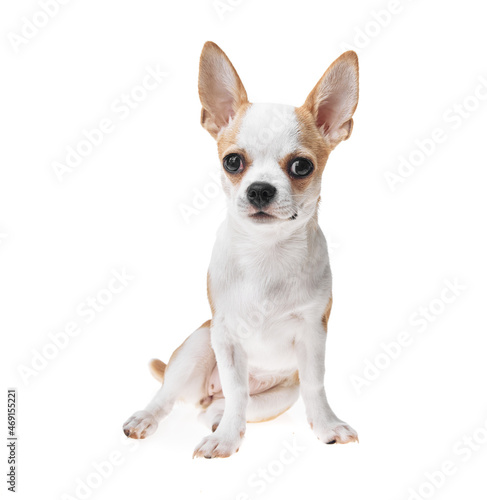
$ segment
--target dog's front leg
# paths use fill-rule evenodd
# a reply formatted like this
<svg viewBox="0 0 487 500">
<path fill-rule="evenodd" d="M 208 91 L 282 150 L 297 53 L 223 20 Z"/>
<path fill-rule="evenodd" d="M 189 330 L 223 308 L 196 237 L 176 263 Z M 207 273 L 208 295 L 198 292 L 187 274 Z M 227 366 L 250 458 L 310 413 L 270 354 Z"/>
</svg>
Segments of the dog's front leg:
<svg viewBox="0 0 487 500">
<path fill-rule="evenodd" d="M 337 417 L 331 408 L 327 400 L 324 385 L 325 360 L 326 331 L 321 324 L 308 327 L 296 343 L 296 350 L 301 388 L 301 392 L 306 409 L 309 424 L 319 439 L 327 444 L 346 443 L 358 440 L 356 431 Z"/>
<path fill-rule="evenodd" d="M 224 325 L 213 320 L 211 334 L 212 346 L 214 350 L 225 400 L 225 407 L 223 417 L 214 433 L 204 438 L 195 449 L 193 457 L 197 456 L 206 458 L 227 457 L 238 451 L 246 429 L 246 411 L 249 398 L 247 356 L 239 341 L 234 341 Z"/>
</svg>

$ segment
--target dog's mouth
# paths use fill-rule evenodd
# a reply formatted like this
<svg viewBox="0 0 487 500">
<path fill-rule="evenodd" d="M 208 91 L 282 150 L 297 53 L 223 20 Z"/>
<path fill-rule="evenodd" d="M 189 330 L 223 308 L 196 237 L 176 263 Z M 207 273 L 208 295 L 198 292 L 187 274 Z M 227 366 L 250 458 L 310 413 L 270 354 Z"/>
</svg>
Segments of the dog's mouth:
<svg viewBox="0 0 487 500">
<path fill-rule="evenodd" d="M 250 218 L 256 222 L 267 223 L 278 220 L 287 220 L 276 216 L 263 211 L 259 211 L 250 215 Z M 292 216 L 287 218 L 288 221 L 292 221 L 296 219 L 298 217 L 298 213 L 297 212 L 292 215 Z"/>
<path fill-rule="evenodd" d="M 270 222 L 273 220 L 278 219 L 275 216 L 263 211 L 260 211 L 250 215 L 251 219 L 256 221 L 258 222 L 262 222 L 267 223 L 265 222 Z"/>
</svg>

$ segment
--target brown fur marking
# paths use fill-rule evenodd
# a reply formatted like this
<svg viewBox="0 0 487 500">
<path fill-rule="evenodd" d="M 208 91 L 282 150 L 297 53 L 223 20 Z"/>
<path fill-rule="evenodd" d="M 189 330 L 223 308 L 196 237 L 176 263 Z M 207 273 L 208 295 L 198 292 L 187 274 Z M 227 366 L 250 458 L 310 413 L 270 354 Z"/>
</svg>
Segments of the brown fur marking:
<svg viewBox="0 0 487 500">
<path fill-rule="evenodd" d="M 149 363 L 149 367 L 152 375 L 160 382 L 163 383 L 164 379 L 165 371 L 167 367 L 165 363 L 158 359 L 152 359 Z"/>
<path fill-rule="evenodd" d="M 233 184 L 239 184 L 246 172 L 252 161 L 245 151 L 237 147 L 237 139 L 244 116 L 251 105 L 250 103 L 245 103 L 240 107 L 231 123 L 227 128 L 223 129 L 217 140 L 218 154 L 222 165 L 224 157 L 231 153 L 239 154 L 243 159 L 244 167 L 241 172 L 233 174 L 228 172 L 222 167 L 224 173 Z"/>
<path fill-rule="evenodd" d="M 210 282 L 210 276 L 208 271 L 207 276 L 207 294 L 208 300 L 212 314 L 212 316 L 215 316 L 215 309 L 214 304 L 212 298 Z"/>
<path fill-rule="evenodd" d="M 198 91 L 203 108 L 201 114 L 201 125 L 216 139 L 220 130 L 225 127 L 230 116 L 219 116 L 221 102 L 218 101 L 219 96 L 215 96 L 215 89 L 221 89 L 222 85 L 227 84 L 231 85 L 225 89 L 228 95 L 232 100 L 233 113 L 235 114 L 240 106 L 248 102 L 246 91 L 234 67 L 229 59 L 220 47 L 212 42 L 206 42 L 203 48 L 200 58 L 198 85 Z M 233 81 L 229 82 L 229 75 L 231 75 Z"/>
<path fill-rule="evenodd" d="M 331 148 L 317 127 L 313 116 L 309 109 L 303 106 L 295 109 L 296 115 L 298 119 L 300 130 L 300 134 L 299 138 L 301 146 L 303 150 L 303 156 L 311 160 L 315 167 L 315 173 L 310 176 L 312 176 L 316 173 L 322 174 L 328 158 L 331 152 Z"/>
<path fill-rule="evenodd" d="M 333 62 L 323 75 L 307 97 L 305 102 L 300 109 L 307 110 L 315 123 L 318 116 L 320 106 L 323 101 L 323 89 L 325 80 L 336 70 L 336 66 L 341 64 L 346 61 L 354 66 L 355 70 L 357 90 L 358 92 L 358 81 L 359 67 L 357 54 L 353 51 L 348 51 L 344 53 Z M 343 129 L 348 127 L 348 134 L 341 140 L 346 140 L 350 137 L 353 127 L 353 119 L 351 119 L 346 123 L 342 124 Z M 351 111 L 352 116 L 357 108 L 358 100 Z M 334 148 L 337 144 L 329 144 L 330 150 Z M 324 133 L 326 134 L 327 130 L 325 128 Z"/>
<path fill-rule="evenodd" d="M 169 360 L 167 365 L 169 366 L 176 358 L 179 352 L 182 348 L 189 337 L 187 337 L 184 341 L 172 354 Z M 211 325 L 211 320 L 208 320 L 202 324 L 197 330 L 201 329 L 202 328 L 209 328 Z"/>
<path fill-rule="evenodd" d="M 331 313 L 332 303 L 332 296 L 330 296 L 330 298 L 325 309 L 322 319 L 323 325 L 326 332 L 328 329 L 328 321 Z"/>
</svg>

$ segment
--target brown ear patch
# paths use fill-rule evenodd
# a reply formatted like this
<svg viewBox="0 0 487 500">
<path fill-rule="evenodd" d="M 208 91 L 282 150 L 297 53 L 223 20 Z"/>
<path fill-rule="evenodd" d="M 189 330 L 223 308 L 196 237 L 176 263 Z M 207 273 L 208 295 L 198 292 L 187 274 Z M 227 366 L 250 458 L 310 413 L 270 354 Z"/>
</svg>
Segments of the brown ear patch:
<svg viewBox="0 0 487 500">
<path fill-rule="evenodd" d="M 325 72 L 307 97 L 304 107 L 307 107 L 315 117 L 318 113 L 318 109 L 321 98 L 321 94 L 323 91 L 323 84 L 332 72 L 345 62 L 347 62 L 352 65 L 357 76 L 357 88 L 358 86 L 358 82 L 359 66 L 357 54 L 353 51 L 347 51 L 339 56 L 330 66 Z M 354 113 L 357 106 L 357 102 L 352 110 L 352 114 Z"/>
<path fill-rule="evenodd" d="M 201 53 L 199 69 L 198 90 L 201 103 L 203 108 L 201 114 L 201 125 L 216 139 L 219 131 L 226 127 L 228 123 L 236 113 L 239 107 L 248 102 L 246 91 L 232 63 L 220 47 L 212 42 L 206 42 Z"/>
<path fill-rule="evenodd" d="M 212 118 L 209 112 L 204 108 L 202 108 L 201 111 L 201 115 L 200 122 L 203 128 L 205 128 L 210 134 L 214 139 L 216 139 L 218 135 L 219 129 Z"/>
<path fill-rule="evenodd" d="M 332 150 L 339 142 L 349 138 L 353 128 L 353 122 L 352 117 L 357 107 L 359 91 L 359 70 L 357 53 L 349 51 L 344 53 L 333 62 L 320 79 L 308 96 L 302 108 L 310 112 L 318 128 L 327 138 Z"/>
</svg>

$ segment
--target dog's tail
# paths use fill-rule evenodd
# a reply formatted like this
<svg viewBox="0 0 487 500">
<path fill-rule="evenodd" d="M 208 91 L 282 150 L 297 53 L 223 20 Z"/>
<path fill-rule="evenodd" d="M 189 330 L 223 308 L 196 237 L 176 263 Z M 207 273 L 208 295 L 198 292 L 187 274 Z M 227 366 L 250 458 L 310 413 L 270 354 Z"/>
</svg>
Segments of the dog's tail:
<svg viewBox="0 0 487 500">
<path fill-rule="evenodd" d="M 163 383 L 164 379 L 164 376 L 166 368 L 166 364 L 160 360 L 155 358 L 149 361 L 149 368 L 151 372 L 155 379 L 162 383 Z"/>
</svg>

